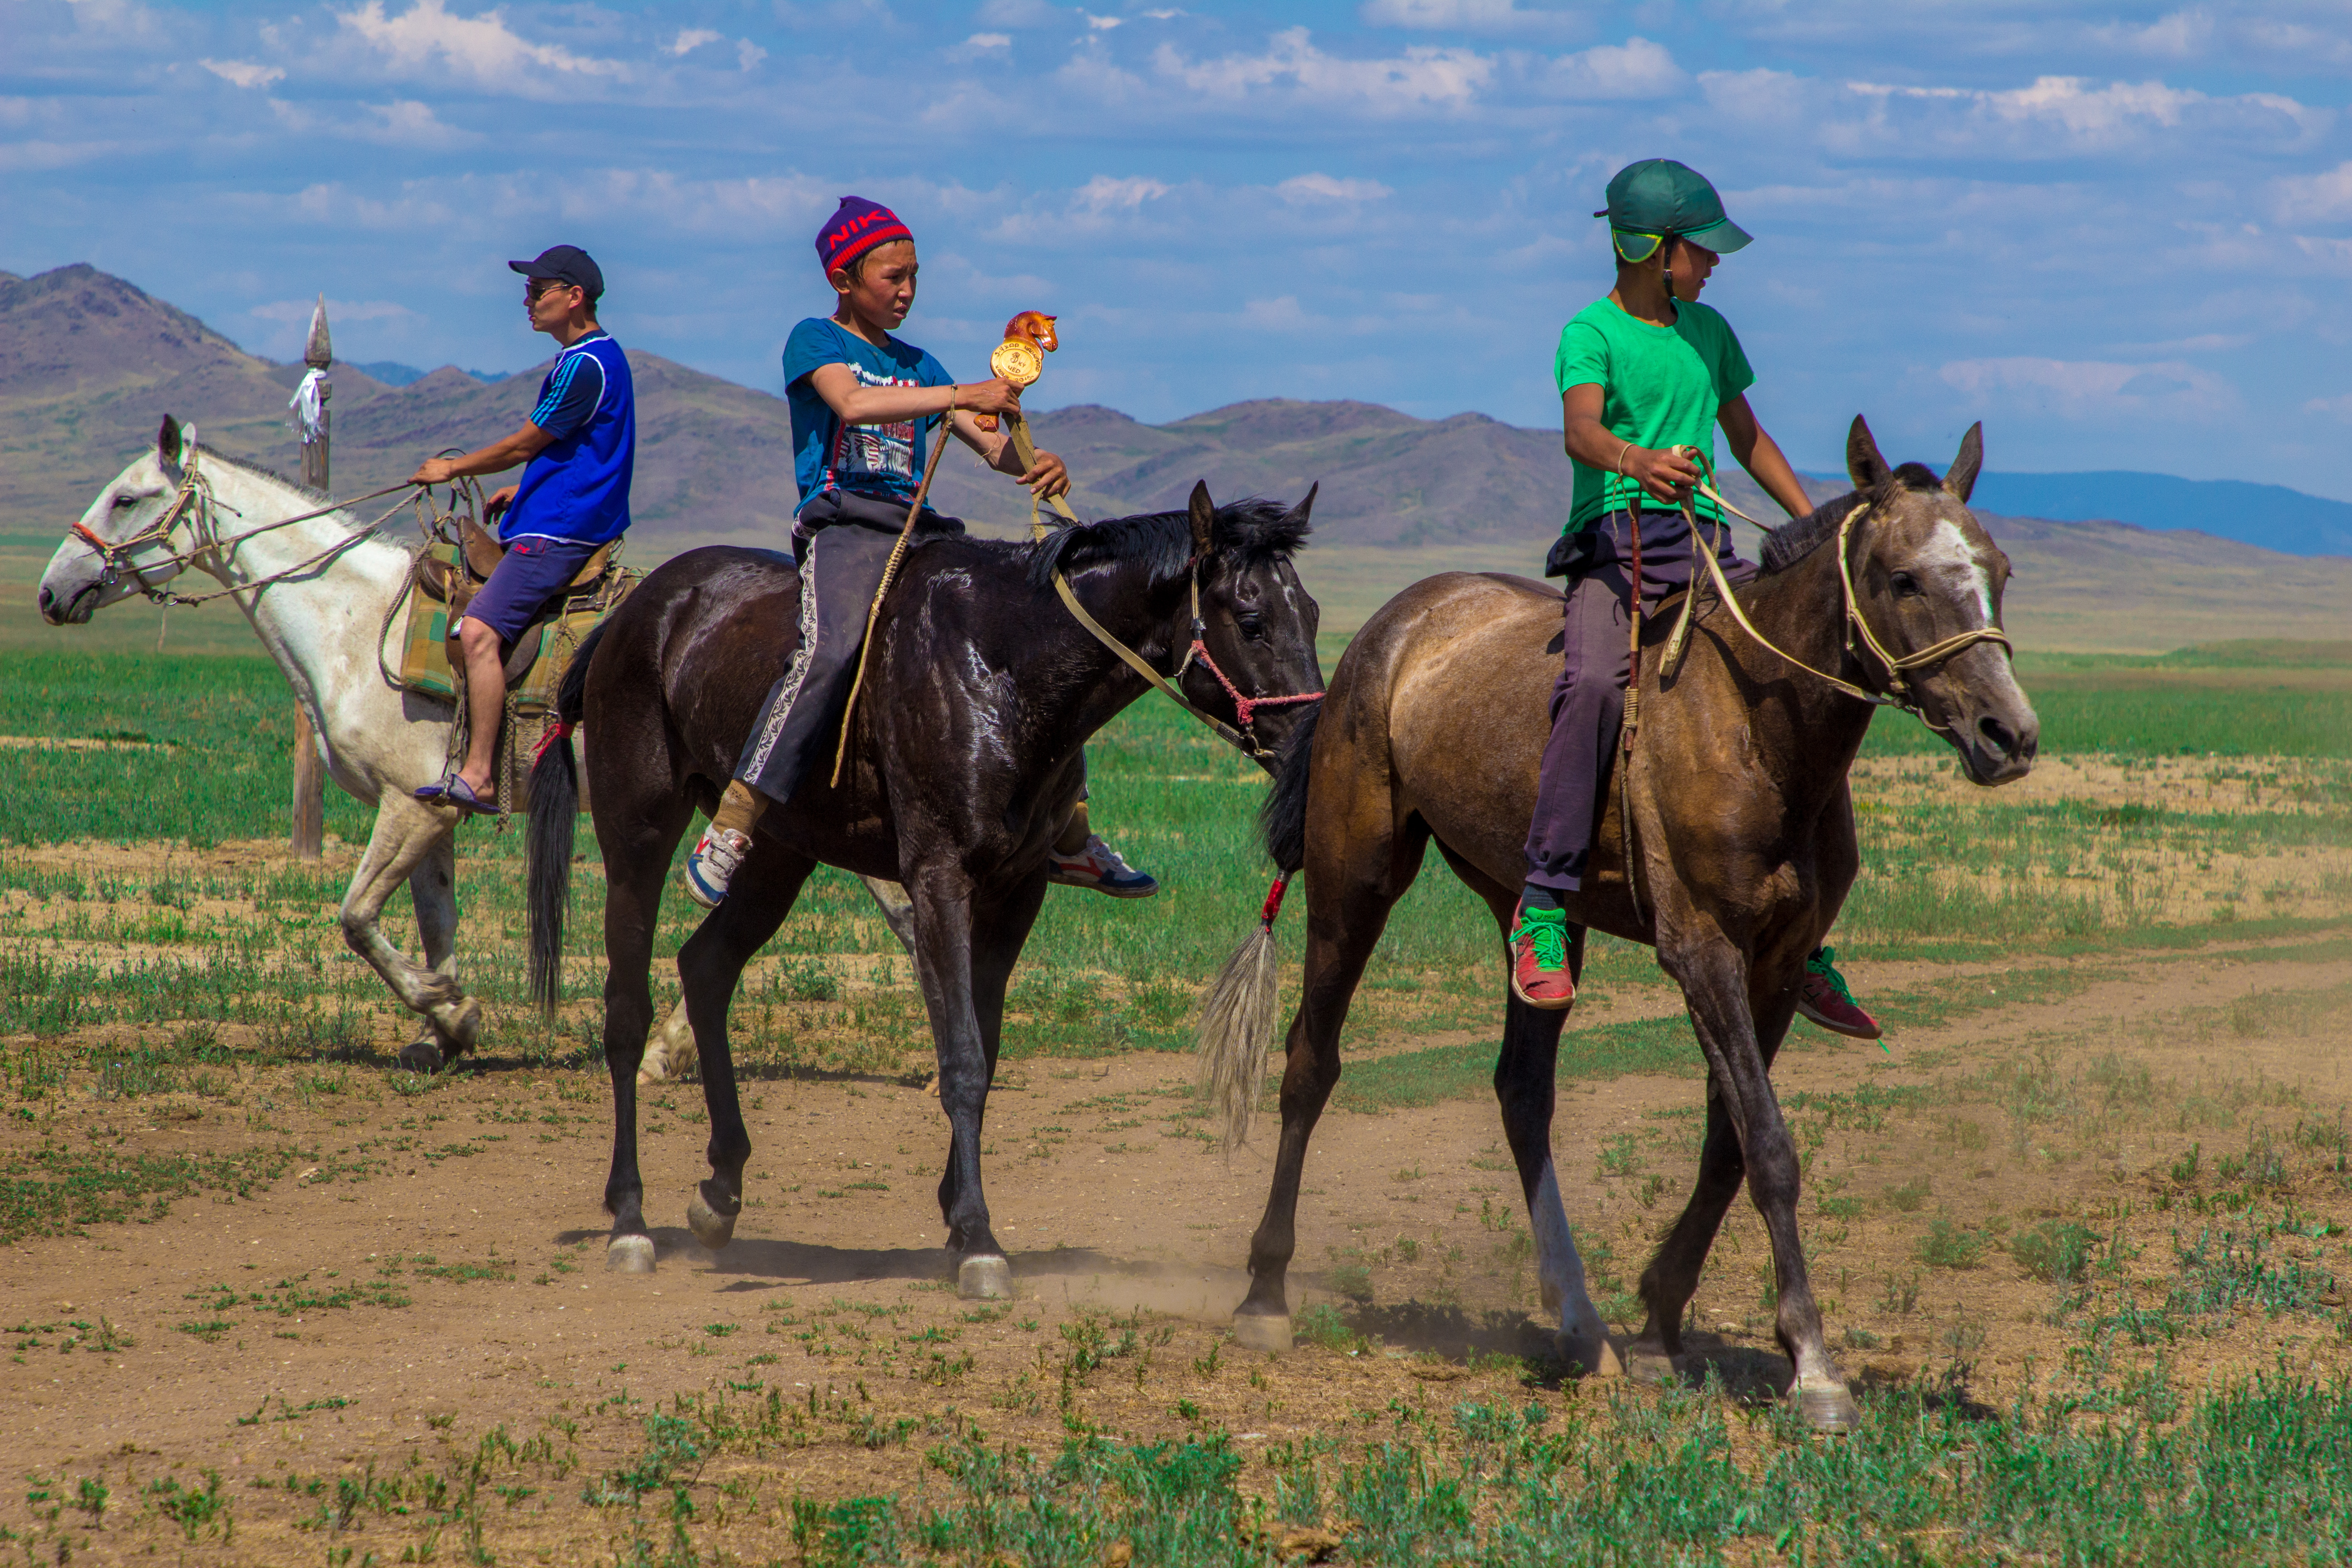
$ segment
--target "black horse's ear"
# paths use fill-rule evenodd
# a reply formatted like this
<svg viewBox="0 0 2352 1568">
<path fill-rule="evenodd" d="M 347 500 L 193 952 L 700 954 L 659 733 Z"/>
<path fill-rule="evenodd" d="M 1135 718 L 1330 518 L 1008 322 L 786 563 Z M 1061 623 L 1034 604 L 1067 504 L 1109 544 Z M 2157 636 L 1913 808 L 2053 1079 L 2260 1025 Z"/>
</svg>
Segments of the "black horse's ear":
<svg viewBox="0 0 2352 1568">
<path fill-rule="evenodd" d="M 1189 511 L 1192 533 L 1196 554 L 1207 555 L 1213 548 L 1214 508 L 1204 480 L 1197 482 L 1189 500 Z"/>
<path fill-rule="evenodd" d="M 1981 421 L 1972 425 L 1963 437 L 1958 454 L 1942 481 L 1944 489 L 1966 505 L 1981 469 L 1982 457 Z"/>
<path fill-rule="evenodd" d="M 1319 480 L 1312 484 L 1309 490 L 1295 507 L 1291 509 L 1285 521 L 1295 521 L 1302 526 L 1309 521 L 1313 504 L 1319 490 Z"/>
<path fill-rule="evenodd" d="M 156 438 L 156 450 L 159 460 L 166 469 L 176 470 L 183 461 L 184 437 L 182 426 L 167 412 L 163 416 Z"/>
<path fill-rule="evenodd" d="M 1883 457 L 1864 417 L 1858 414 L 1850 429 L 1846 455 L 1850 478 L 1858 490 L 1868 491 L 1885 485 L 1892 479 L 1892 472 Z"/>
</svg>

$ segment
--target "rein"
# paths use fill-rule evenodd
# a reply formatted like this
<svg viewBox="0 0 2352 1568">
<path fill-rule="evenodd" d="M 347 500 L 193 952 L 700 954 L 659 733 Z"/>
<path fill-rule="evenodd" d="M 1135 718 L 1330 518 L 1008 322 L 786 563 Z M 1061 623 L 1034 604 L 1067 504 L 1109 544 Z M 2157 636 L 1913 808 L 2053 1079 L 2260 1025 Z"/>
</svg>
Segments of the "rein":
<svg viewBox="0 0 2352 1568">
<path fill-rule="evenodd" d="M 1255 735 L 1254 721 L 1256 709 L 1320 700 L 1324 691 L 1263 697 L 1246 697 L 1215 662 L 1205 644 L 1205 623 L 1200 609 L 1199 582 L 1203 558 L 1196 552 L 1187 563 L 1193 638 L 1173 672 L 1163 677 L 1151 664 L 1097 622 L 1082 605 L 1064 574 L 1056 569 L 1052 581 L 1061 602 L 1079 625 L 1152 686 L 1234 748 L 1261 763 L 1272 761 L 1279 754 L 1261 743 Z M 1239 728 L 1229 725 L 1191 702 L 1175 685 L 1196 661 L 1208 671 L 1235 704 Z M 1025 467 L 1034 465 L 1024 420 L 1016 414 L 1011 416 L 1011 431 Z M 1037 498 L 1032 494 L 1032 540 L 1043 540 L 1052 531 L 1040 519 Z M 1080 521 L 1062 496 L 1053 497 L 1049 503 L 1073 526 Z"/>
<path fill-rule="evenodd" d="M 1913 698 L 1905 672 L 1937 663 L 1979 642 L 1995 642 L 2013 652 L 2013 646 L 2001 629 L 1993 626 L 1967 629 L 1907 655 L 1895 656 L 1878 639 L 1862 613 L 1851 572 L 1850 545 L 1857 523 L 1873 510 L 1870 502 L 1856 506 L 1841 521 L 1836 542 L 1843 610 L 1845 649 L 1853 656 L 1857 635 L 1885 670 L 1892 694 L 1875 693 L 1806 663 L 1771 642 L 1750 622 L 1733 594 L 1717 557 L 1723 529 L 1719 520 L 1711 542 L 1701 550 L 1693 500 L 1686 495 L 1681 504 L 1696 553 L 1702 553 L 1718 597 L 1742 629 L 1762 647 L 1853 699 L 1872 705 L 1895 707 L 1912 715 L 1932 730 L 1949 734 L 1949 727 L 1931 720 Z M 1687 590 L 1675 628 L 1668 642 L 1664 660 L 1670 670 L 1679 657 L 1685 637 L 1693 622 L 1697 590 Z M 1707 481 L 1695 487 L 1725 511 L 1759 528 L 1769 527 L 1734 507 Z"/>
<path fill-rule="evenodd" d="M 242 512 L 217 500 L 199 464 L 200 450 L 191 440 L 182 479 L 173 502 L 155 521 L 122 541 L 107 541 L 79 519 L 68 530 L 99 555 L 104 565 L 103 584 L 110 585 L 126 573 L 147 599 L 163 606 L 194 606 L 250 590 L 255 591 L 307 573 L 381 531 L 391 518 L 413 501 L 421 504 L 422 491 L 405 497 L 353 533 L 281 572 L 211 593 L 183 596 L 151 582 L 131 555 L 152 544 L 162 543 L 170 553 L 152 565 L 182 571 L 208 555 L 219 563 L 243 542 L 260 534 L 334 513 L 355 504 L 415 488 L 405 482 L 268 523 L 233 537 L 224 538 L 217 524 L 216 509 L 225 508 L 241 517 Z M 184 521 L 189 524 L 195 543 L 184 552 L 173 551 L 172 539 Z"/>
</svg>

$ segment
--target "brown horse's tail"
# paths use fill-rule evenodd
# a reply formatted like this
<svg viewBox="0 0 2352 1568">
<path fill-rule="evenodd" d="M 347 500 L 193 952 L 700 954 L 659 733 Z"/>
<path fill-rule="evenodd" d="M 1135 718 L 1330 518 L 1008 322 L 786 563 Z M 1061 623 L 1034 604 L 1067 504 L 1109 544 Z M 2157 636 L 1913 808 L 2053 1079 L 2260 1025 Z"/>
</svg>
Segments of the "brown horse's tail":
<svg viewBox="0 0 2352 1568">
<path fill-rule="evenodd" d="M 1273 929 L 1289 879 L 1305 863 L 1307 784 L 1319 703 L 1308 710 L 1286 743 L 1276 767 L 1274 786 L 1261 813 L 1261 830 L 1279 872 L 1267 894 L 1257 926 L 1223 966 L 1203 994 L 1196 1039 L 1201 1086 L 1220 1117 L 1225 1152 L 1246 1141 L 1262 1088 L 1278 1013 L 1278 962 Z"/>
<path fill-rule="evenodd" d="M 590 661 L 608 623 L 600 623 L 579 643 L 559 687 L 555 720 L 543 735 L 530 778 L 527 847 L 528 991 L 544 1016 L 552 1018 L 561 998 L 562 931 L 568 901 L 569 878 L 579 802 L 577 765 L 571 735 L 584 710 L 584 683 Z"/>
</svg>

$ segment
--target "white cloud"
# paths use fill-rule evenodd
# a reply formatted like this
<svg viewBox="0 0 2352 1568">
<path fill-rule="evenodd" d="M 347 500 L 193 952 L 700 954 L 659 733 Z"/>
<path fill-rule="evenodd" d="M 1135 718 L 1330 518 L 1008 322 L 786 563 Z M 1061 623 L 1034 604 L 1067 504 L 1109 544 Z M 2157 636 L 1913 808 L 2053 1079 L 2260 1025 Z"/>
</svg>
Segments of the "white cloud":
<svg viewBox="0 0 2352 1568">
<path fill-rule="evenodd" d="M 1356 107 L 1376 113 L 1431 106 L 1466 106 L 1494 78 L 1494 60 L 1465 48 L 1415 47 L 1392 58 L 1359 59 L 1329 55 L 1313 46 L 1307 27 L 1294 27 L 1276 34 L 1265 54 L 1227 56 L 1194 63 L 1167 45 L 1156 51 L 1154 64 L 1160 74 L 1213 97 L 1242 98 L 1255 90 L 1286 87 L 1309 101 Z"/>
<path fill-rule="evenodd" d="M 1082 11 L 1078 14 L 1084 17 L 1091 31 L 1105 32 L 1117 28 L 1123 24 L 1124 18 L 1108 16 L 1097 16 Z"/>
<path fill-rule="evenodd" d="M 1357 203 L 1383 199 L 1394 194 L 1390 186 L 1368 179 L 1340 179 L 1317 172 L 1284 180 L 1274 187 L 1277 195 L 1293 203 L 1310 200 Z"/>
<path fill-rule="evenodd" d="M 1620 46 L 1600 46 L 1550 61 L 1539 79 L 1545 90 L 1563 97 L 1591 100 L 1635 100 L 1663 97 L 1683 90 L 1690 80 L 1664 46 L 1635 36 Z"/>
<path fill-rule="evenodd" d="M 1028 27 L 1045 26 L 1061 18 L 1064 13 L 1043 0 L 988 0 L 980 9 L 977 19 L 984 25 L 1007 26 Z"/>
<path fill-rule="evenodd" d="M 1581 19 L 1572 12 L 1521 9 L 1517 0 L 1364 0 L 1359 10 L 1360 18 L 1368 25 L 1413 29 L 1499 33 L 1559 32 L 1580 26 Z"/>
<path fill-rule="evenodd" d="M 467 71 L 485 83 L 528 75 L 535 70 L 611 77 L 626 74 L 620 62 L 579 55 L 558 45 L 530 43 L 512 31 L 497 8 L 469 18 L 450 14 L 440 0 L 415 0 L 409 11 L 388 17 L 382 0 L 369 0 L 360 10 L 335 13 L 340 23 L 388 57 L 394 66 L 404 69 L 427 68 L 436 62 Z"/>
<path fill-rule="evenodd" d="M 284 79 L 286 72 L 281 68 L 250 62 L 232 60 L 216 60 L 206 58 L 197 61 L 204 68 L 240 88 L 248 89 L 264 88 Z"/>
<path fill-rule="evenodd" d="M 2330 397 L 2314 397 L 2302 404 L 2303 411 L 2329 416 L 2352 425 L 2352 393 Z"/>
<path fill-rule="evenodd" d="M 1013 40 L 1009 34 L 998 32 L 983 32 L 973 34 L 947 52 L 952 58 L 978 58 L 1002 57 L 1010 49 Z"/>
<path fill-rule="evenodd" d="M 419 313 L 405 304 L 388 300 L 350 300 L 331 299 L 326 302 L 330 323 L 406 319 L 418 317 Z M 307 328 L 318 300 L 314 298 L 273 301 L 248 308 L 245 313 L 257 320 L 280 323 L 299 323 Z"/>
<path fill-rule="evenodd" d="M 2210 48 L 2214 41 L 2215 18 L 2203 8 L 2174 12 L 2143 26 L 2118 24 L 2092 29 L 2092 37 L 2109 47 L 2176 59 L 2193 60 Z"/>
<path fill-rule="evenodd" d="M 2292 225 L 2336 221 L 2352 216 L 2352 162 L 2345 162 L 2329 170 L 2307 176 L 2283 176 L 2272 182 L 2272 209 L 2282 223 Z"/>
<path fill-rule="evenodd" d="M 737 42 L 736 52 L 740 70 L 749 73 L 768 58 L 768 50 L 745 37 Z"/>
<path fill-rule="evenodd" d="M 1166 195 L 1171 187 L 1159 181 L 1141 177 L 1120 178 L 1097 174 L 1073 195 L 1073 209 L 1094 216 L 1118 211 L 1133 212 L 1139 209 L 1143 203 Z"/>
<path fill-rule="evenodd" d="M 1948 385 L 1971 397 L 1989 400 L 2004 396 L 2011 409 L 2084 420 L 2111 418 L 2136 414 L 2154 414 L 2178 418 L 2233 409 L 2239 401 L 2235 387 L 2218 375 L 2180 361 L 2132 363 L 2021 356 L 1954 361 L 1940 366 L 1937 374 Z"/>
<path fill-rule="evenodd" d="M 2079 76 L 2042 76 L 2022 88 L 1991 90 L 1943 86 L 1891 85 L 1858 80 L 1845 83 L 1849 92 L 1880 106 L 1870 126 L 1842 126 L 1843 143 L 1853 147 L 1901 139 L 1901 132 L 1884 120 L 1885 111 L 1897 104 L 1913 107 L 1929 140 L 1981 151 L 1988 136 L 2018 138 L 2016 150 L 2032 153 L 2126 150 L 2145 143 L 2159 132 L 2184 131 L 2197 135 L 2232 134 L 2297 145 L 2307 142 L 2332 124 L 2333 111 L 2311 108 L 2281 94 L 2253 93 L 2218 98 L 2157 80 L 2096 85 Z"/>
<path fill-rule="evenodd" d="M 718 41 L 723 36 L 716 30 L 703 28 L 682 29 L 671 43 L 665 47 L 667 52 L 676 57 L 682 57 L 703 45 Z"/>
</svg>

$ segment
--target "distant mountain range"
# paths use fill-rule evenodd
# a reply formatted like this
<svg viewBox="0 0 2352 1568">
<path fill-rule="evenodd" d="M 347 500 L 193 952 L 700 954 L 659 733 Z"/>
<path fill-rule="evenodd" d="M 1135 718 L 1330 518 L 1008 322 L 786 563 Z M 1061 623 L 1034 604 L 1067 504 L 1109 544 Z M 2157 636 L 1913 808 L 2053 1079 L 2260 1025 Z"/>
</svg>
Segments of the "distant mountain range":
<svg viewBox="0 0 2352 1568">
<path fill-rule="evenodd" d="M 1474 413 L 1429 421 L 1366 403 L 1262 400 L 1150 426 L 1095 405 L 1033 415 L 1037 440 L 1069 462 L 1081 514 L 1112 515 L 1179 506 L 1197 479 L 1223 500 L 1255 493 L 1291 500 L 1320 482 L 1314 523 L 1328 543 L 1385 546 L 1543 541 L 1558 531 L 1567 509 L 1568 477 L 1556 430 L 1518 428 Z M 86 264 L 24 279 L 0 272 L 0 531 L 48 530 L 81 511 L 100 485 L 149 439 L 165 411 L 195 423 L 206 442 L 290 472 L 299 464 L 285 404 L 302 370 L 252 356 L 183 311 Z M 658 553 L 689 539 L 726 535 L 781 538 L 795 500 L 782 400 L 634 350 L 640 435 L 632 505 L 639 534 Z M 2127 554 L 2143 530 L 2199 531 L 2158 549 L 2166 558 L 2250 545 L 2295 555 L 2352 555 L 2352 506 L 2277 487 L 2122 473 L 1984 476 L 1974 499 L 1999 535 L 2053 550 L 2067 537 Z M 529 412 L 545 366 L 506 377 L 378 362 L 332 369 L 333 477 L 338 493 L 355 494 L 396 482 L 432 452 L 476 447 L 513 429 Z M 963 456 L 944 463 L 934 493 L 940 509 L 998 532 L 1026 522 L 1024 493 Z M 1726 493 L 1757 516 L 1775 515 L 1754 486 L 1735 470 Z M 1807 476 L 1817 498 L 1844 489 L 1842 478 Z M 2002 517 L 2058 519 L 2058 524 L 2005 524 Z"/>
<path fill-rule="evenodd" d="M 394 361 L 354 362 L 352 367 L 364 373 L 373 380 L 390 387 L 404 387 L 423 379 L 429 372 L 424 369 Z M 462 373 L 486 384 L 508 378 L 506 373 L 492 373 L 468 369 Z"/>
</svg>

